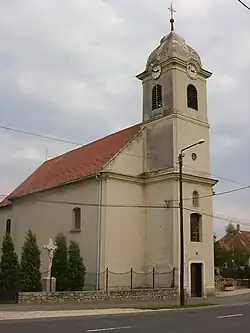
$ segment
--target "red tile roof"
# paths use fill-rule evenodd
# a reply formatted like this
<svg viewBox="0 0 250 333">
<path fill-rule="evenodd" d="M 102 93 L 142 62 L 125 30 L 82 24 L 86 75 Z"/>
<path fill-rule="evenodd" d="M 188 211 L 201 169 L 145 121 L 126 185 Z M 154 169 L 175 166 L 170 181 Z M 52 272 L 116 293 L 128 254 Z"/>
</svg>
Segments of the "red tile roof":
<svg viewBox="0 0 250 333">
<path fill-rule="evenodd" d="M 122 130 L 88 144 L 59 156 L 45 162 L 32 174 L 0 203 L 2 207 L 11 204 L 10 200 L 8 198 L 21 196 L 44 190 L 53 188 L 70 182 L 79 180 L 83 178 L 94 174 L 97 172 L 101 171 L 105 164 L 139 133 L 142 124 L 137 124 L 133 126 Z"/>
<path fill-rule="evenodd" d="M 219 242 L 221 246 L 228 250 L 233 248 L 234 246 L 241 245 L 245 247 L 249 252 L 250 254 L 250 231 L 236 230 L 227 234 L 220 239 Z"/>
</svg>

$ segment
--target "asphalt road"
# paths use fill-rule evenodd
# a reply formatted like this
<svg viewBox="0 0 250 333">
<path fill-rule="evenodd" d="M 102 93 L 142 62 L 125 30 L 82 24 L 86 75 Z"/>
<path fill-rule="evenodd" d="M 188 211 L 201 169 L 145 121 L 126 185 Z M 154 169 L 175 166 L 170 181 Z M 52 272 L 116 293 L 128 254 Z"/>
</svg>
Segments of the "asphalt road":
<svg viewBox="0 0 250 333">
<path fill-rule="evenodd" d="M 237 331 L 243 333 L 250 333 L 250 305 L 236 305 L 238 306 L 217 307 L 198 309 L 192 309 L 177 311 L 169 311 L 141 313 L 125 315 L 91 316 L 50 319 L 25 320 L 19 321 L 8 321 L 0 322 L 0 332 L 7 333 L 52 333 L 56 332 L 65 333 L 103 332 L 126 333 L 184 333 L 234 333 Z"/>
</svg>

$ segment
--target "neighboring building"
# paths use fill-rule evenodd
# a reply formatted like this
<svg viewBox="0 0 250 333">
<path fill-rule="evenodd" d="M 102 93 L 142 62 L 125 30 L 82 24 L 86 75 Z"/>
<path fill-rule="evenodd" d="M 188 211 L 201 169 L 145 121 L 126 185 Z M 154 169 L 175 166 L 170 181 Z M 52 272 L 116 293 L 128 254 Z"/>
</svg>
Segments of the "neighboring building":
<svg viewBox="0 0 250 333">
<path fill-rule="evenodd" d="M 162 38 L 159 45 L 149 56 L 145 70 L 136 77 L 142 82 L 143 98 L 142 123 L 123 130 L 45 162 L 11 194 L 3 201 L 0 216 L 1 236 L 7 231 L 11 233 L 19 255 L 28 227 L 36 234 L 40 248 L 59 232 L 63 232 L 69 240 L 74 238 L 79 244 L 88 272 L 104 272 L 107 267 L 114 272 L 128 272 L 131 267 L 139 272 L 146 272 L 154 268 L 159 272 L 165 272 L 177 267 L 174 284 L 179 285 L 180 250 L 179 233 L 179 218 L 178 155 L 183 148 L 204 138 L 205 143 L 185 152 L 183 172 L 184 194 L 185 282 L 185 286 L 194 297 L 214 293 L 213 224 L 212 214 L 213 210 L 212 189 L 217 181 L 210 178 L 209 124 L 207 114 L 207 96 L 206 83 L 212 73 L 204 69 L 199 54 L 189 46 L 182 37 L 171 31 L 168 35 Z M 46 253 L 42 249 L 42 269 L 46 271 Z M 102 288 L 105 282 L 103 275 L 99 283 Z M 120 276 L 119 285 L 125 283 Z M 138 284 L 142 286 L 148 282 L 142 281 Z"/>
<path fill-rule="evenodd" d="M 240 229 L 240 225 L 238 224 L 236 229 L 234 230 L 233 230 L 222 237 L 219 241 L 219 243 L 224 249 L 229 250 L 233 250 L 233 249 L 238 247 L 239 246 L 245 248 L 247 254 L 248 252 L 250 257 L 250 231 L 244 231 Z"/>
</svg>

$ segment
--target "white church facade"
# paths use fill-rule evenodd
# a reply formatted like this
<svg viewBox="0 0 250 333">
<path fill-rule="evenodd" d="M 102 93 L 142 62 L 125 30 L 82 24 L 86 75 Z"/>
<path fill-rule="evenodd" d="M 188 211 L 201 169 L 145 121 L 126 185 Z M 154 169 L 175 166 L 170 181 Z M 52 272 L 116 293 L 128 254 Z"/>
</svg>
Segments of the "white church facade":
<svg viewBox="0 0 250 333">
<path fill-rule="evenodd" d="M 45 162 L 1 203 L 0 212 L 0 241 L 6 232 L 10 233 L 19 256 L 26 233 L 29 228 L 36 234 L 38 243 L 41 249 L 42 271 L 46 270 L 46 260 L 47 254 L 42 248 L 49 238 L 54 238 L 60 231 L 70 240 L 76 240 L 79 244 L 87 271 L 92 273 L 103 272 L 108 268 L 114 272 L 128 272 L 131 268 L 139 272 L 147 272 L 154 269 L 159 272 L 166 272 L 176 268 L 174 285 L 179 286 L 180 250 L 179 185 L 178 155 L 183 148 L 204 139 L 204 143 L 187 150 L 183 159 L 184 235 L 184 285 L 191 296 L 203 296 L 213 294 L 214 289 L 213 224 L 212 215 L 205 212 L 213 212 L 212 190 L 217 181 L 210 177 L 209 125 L 207 111 L 207 80 L 213 74 L 204 69 L 199 54 L 187 44 L 184 39 L 175 33 L 171 21 L 172 28 L 170 33 L 161 39 L 159 46 L 149 56 L 145 69 L 137 77 L 142 83 L 143 99 L 142 122 Z M 105 285 L 105 277 L 103 274 L 97 282 L 102 289 Z M 144 281 L 141 286 L 146 285 L 148 281 Z M 124 283 L 120 277 L 120 284 Z"/>
</svg>

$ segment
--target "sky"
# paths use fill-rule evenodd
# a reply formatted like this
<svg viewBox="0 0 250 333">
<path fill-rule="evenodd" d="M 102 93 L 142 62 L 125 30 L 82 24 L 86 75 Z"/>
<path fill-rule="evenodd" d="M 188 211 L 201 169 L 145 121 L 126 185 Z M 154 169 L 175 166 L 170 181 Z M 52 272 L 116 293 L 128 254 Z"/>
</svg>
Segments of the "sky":
<svg viewBox="0 0 250 333">
<path fill-rule="evenodd" d="M 141 83 L 134 77 L 144 69 L 147 58 L 163 36 L 169 33 L 169 2 L 165 0 L 92 0 L 0 0 L 0 98 L 1 102 L 0 115 L 0 125 L 84 144 L 141 121 L 142 107 L 142 94 Z M 213 178 L 220 179 L 215 192 L 229 190 L 250 184 L 250 153 L 248 147 L 250 136 L 250 56 L 250 12 L 236 0 L 175 0 L 173 4 L 176 10 L 175 19 L 175 30 L 200 54 L 204 67 L 214 73 L 208 83 L 208 113 L 211 126 L 211 162 Z M 1 177 L 0 188 L 0 195 L 8 194 L 46 159 L 74 148 L 75 145 L 42 139 L 0 128 L 1 153 L 0 166 Z M 214 220 L 215 233 L 222 235 L 228 220 L 241 224 L 242 229 L 250 229 L 250 189 L 214 197 L 214 214 L 224 217 Z M 250 5 L 250 0 L 245 0 L 246 4 Z"/>
</svg>

